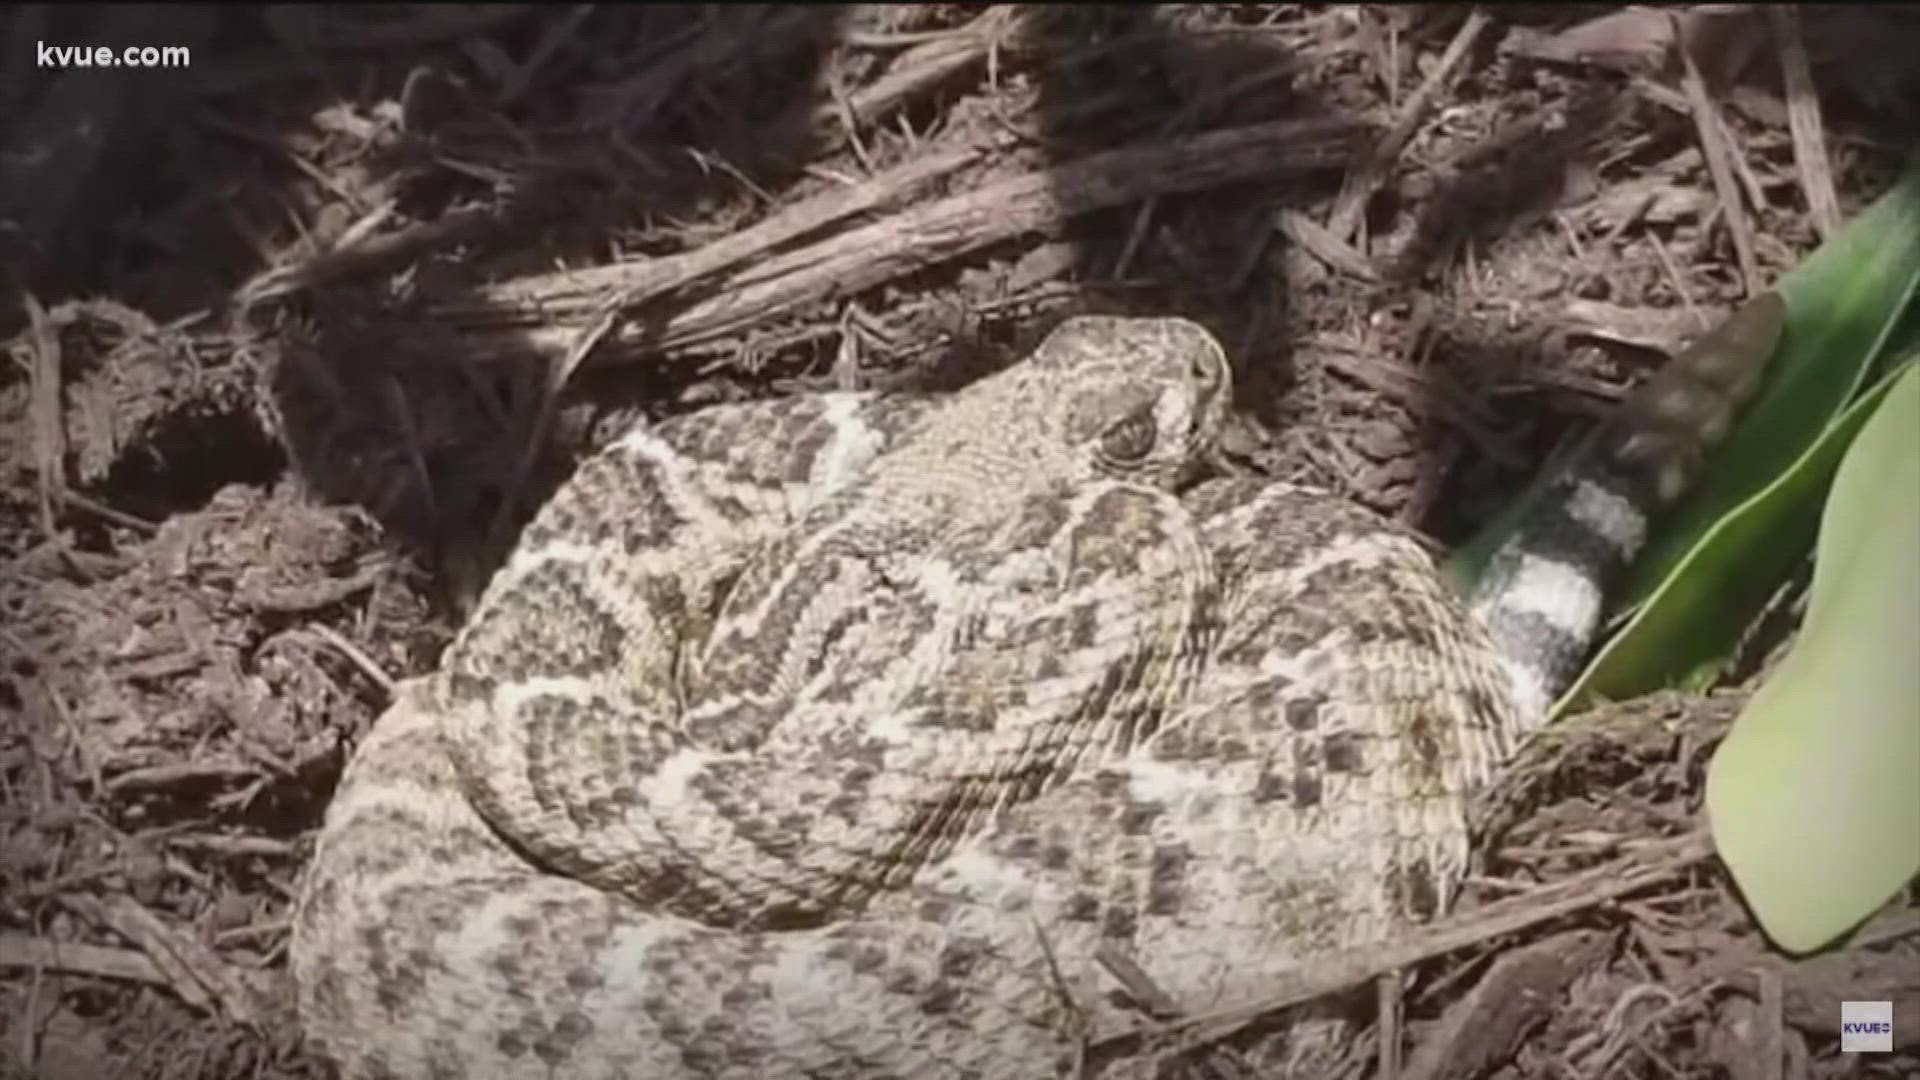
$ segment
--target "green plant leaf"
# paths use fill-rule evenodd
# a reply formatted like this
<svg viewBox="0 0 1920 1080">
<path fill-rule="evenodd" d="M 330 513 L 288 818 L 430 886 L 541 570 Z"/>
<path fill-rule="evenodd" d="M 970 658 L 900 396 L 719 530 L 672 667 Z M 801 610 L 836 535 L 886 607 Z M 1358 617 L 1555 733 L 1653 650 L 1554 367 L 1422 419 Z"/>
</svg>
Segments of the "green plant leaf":
<svg viewBox="0 0 1920 1080">
<path fill-rule="evenodd" d="M 1807 952 L 1829 943 L 1881 905 L 1920 870 L 1920 573 L 1920 363 L 1904 364 L 1840 463 L 1820 526 L 1809 609 L 1798 641 L 1742 712 L 1708 770 L 1707 807 L 1717 846 L 1766 933 L 1790 952 Z"/>
<path fill-rule="evenodd" d="M 1785 332 L 1761 390 L 1680 504 L 1662 522 L 1609 607 L 1618 613 L 1643 603 L 1718 520 L 1772 482 L 1807 449 L 1872 377 L 1876 362 L 1920 282 L 1920 167 L 1914 167 L 1903 180 L 1774 284 L 1786 305 Z"/>
<path fill-rule="evenodd" d="M 1891 375 L 1859 398 L 1774 482 L 1715 523 L 1598 655 L 1554 707 L 1555 716 L 1593 699 L 1623 700 L 1660 687 L 1704 688 L 1721 674 L 1746 626 L 1748 615 L 1760 609 L 1806 552 L 1819 526 L 1822 501 L 1851 440 L 1892 386 Z"/>
</svg>

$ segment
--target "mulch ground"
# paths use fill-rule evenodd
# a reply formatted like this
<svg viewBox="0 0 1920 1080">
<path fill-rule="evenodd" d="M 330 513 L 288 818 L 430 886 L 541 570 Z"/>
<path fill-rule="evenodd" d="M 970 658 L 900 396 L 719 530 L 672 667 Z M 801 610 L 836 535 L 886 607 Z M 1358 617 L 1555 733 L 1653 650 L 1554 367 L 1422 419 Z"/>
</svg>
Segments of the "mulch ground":
<svg viewBox="0 0 1920 1080">
<path fill-rule="evenodd" d="M 1553 6 L 777 6 L 86 8 L 31 4 L 0 11 L 0 272 L 0 342 L 0 787 L 0 1077 L 323 1077 L 298 1046 L 284 961 L 290 896 L 344 757 L 382 708 L 393 678 L 427 670 L 517 527 L 582 453 L 634 418 L 819 387 L 953 387 L 1006 361 L 1066 312 L 1184 313 L 1212 326 L 1235 356 L 1241 412 L 1229 451 L 1270 474 L 1332 488 L 1453 542 L 1484 520 L 1548 452 L 1672 349 L 1770 282 L 1888 184 L 1920 123 L 1920 21 L 1910 9 Z M 1357 990 L 1376 1022 L 1346 1076 L 1786 1079 L 1920 1075 L 1920 896 L 1904 895 L 1838 950 L 1797 961 L 1770 951 L 1700 830 L 1703 769 L 1744 691 L 1709 697 L 1662 696 L 1575 720 L 1529 750 L 1484 802 L 1480 864 L 1453 916 L 1390 948 L 1311 970 L 1244 1013 L 1177 1020 L 1221 1039 L 1193 1075 L 1257 1076 L 1237 1042 L 1286 1004 Z M 54 70 L 32 66 L 34 43 L 190 45 L 186 70 Z M 1839 1054 L 1839 1001 L 1894 1000 L 1899 1053 Z"/>
</svg>

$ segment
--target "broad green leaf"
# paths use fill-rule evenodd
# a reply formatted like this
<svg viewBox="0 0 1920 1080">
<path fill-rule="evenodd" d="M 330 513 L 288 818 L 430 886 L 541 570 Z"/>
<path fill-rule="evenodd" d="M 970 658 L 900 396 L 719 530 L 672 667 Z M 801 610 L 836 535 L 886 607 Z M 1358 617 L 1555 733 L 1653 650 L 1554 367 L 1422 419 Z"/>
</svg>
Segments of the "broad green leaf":
<svg viewBox="0 0 1920 1080">
<path fill-rule="evenodd" d="M 1758 611 L 1805 553 L 1818 528 L 1823 496 L 1850 442 L 1892 385 L 1891 374 L 1854 403 L 1774 482 L 1715 523 L 1617 635 L 1613 636 L 1555 708 L 1557 714 L 1582 704 L 1590 696 L 1619 701 L 1663 686 L 1701 689 L 1719 676 L 1753 613 Z"/>
<path fill-rule="evenodd" d="M 1869 379 L 1888 336 L 1920 283 L 1920 166 L 1909 170 L 1896 186 L 1774 284 L 1786 305 L 1785 333 L 1763 387 L 1679 506 L 1659 523 L 1627 582 L 1608 606 L 1618 612 L 1642 604 L 1718 520 L 1773 481 L 1812 444 Z"/>
<path fill-rule="evenodd" d="M 1770 939 L 1793 953 L 1821 948 L 1870 914 L 1920 871 L 1920 636 L 1920 363 L 1907 363 L 1843 458 L 1820 526 L 1808 614 L 1793 649 L 1748 703 L 1708 770 L 1707 807 L 1718 850 Z"/>
</svg>

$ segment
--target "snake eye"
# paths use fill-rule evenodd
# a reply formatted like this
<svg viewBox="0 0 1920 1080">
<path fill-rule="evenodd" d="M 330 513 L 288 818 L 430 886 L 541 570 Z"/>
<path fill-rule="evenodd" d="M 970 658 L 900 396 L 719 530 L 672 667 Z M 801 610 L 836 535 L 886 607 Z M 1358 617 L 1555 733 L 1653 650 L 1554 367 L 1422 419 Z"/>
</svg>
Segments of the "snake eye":
<svg viewBox="0 0 1920 1080">
<path fill-rule="evenodd" d="M 1135 463 L 1145 459 L 1154 448 L 1157 432 L 1154 415 L 1150 409 L 1144 407 L 1131 413 L 1106 429 L 1101 436 L 1100 449 L 1102 456 L 1116 463 L 1126 464 Z"/>
</svg>

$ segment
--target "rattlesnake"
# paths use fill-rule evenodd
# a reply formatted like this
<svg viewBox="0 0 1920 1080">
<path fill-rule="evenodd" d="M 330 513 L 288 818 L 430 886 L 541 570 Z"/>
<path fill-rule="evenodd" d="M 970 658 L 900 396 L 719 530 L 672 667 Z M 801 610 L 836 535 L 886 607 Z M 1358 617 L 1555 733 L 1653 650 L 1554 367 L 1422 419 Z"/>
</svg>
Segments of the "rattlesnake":
<svg viewBox="0 0 1920 1080">
<path fill-rule="evenodd" d="M 1123 953 L 1183 1010 L 1249 998 L 1304 958 L 1379 939 L 1444 907 L 1467 862 L 1466 800 L 1542 717 L 1556 667 L 1589 630 L 1523 594 L 1541 584 L 1541 562 L 1498 561 L 1476 616 L 1448 590 L 1417 536 L 1327 493 L 1206 469 L 1230 396 L 1230 371 L 1214 338 L 1187 320 L 1082 317 L 1062 323 L 1029 358 L 947 397 L 830 393 L 724 406 L 634 430 L 583 465 L 529 526 L 434 675 L 407 682 L 356 752 L 334 797 L 297 905 L 291 956 L 306 1032 L 351 1077 L 968 1077 L 1009 1080 L 1067 1075 L 1085 1038 L 1138 1024 L 1143 1012 L 1095 954 Z M 1615 470 L 1643 478 L 1682 455 L 1620 438 Z M 1292 1061 L 1303 1076 L 1337 1021 L 1302 1020 Z M 1640 482 L 1606 504 L 1636 514 L 1660 493 Z M 1638 539 L 1611 522 L 1600 554 L 1621 559 Z"/>
</svg>

